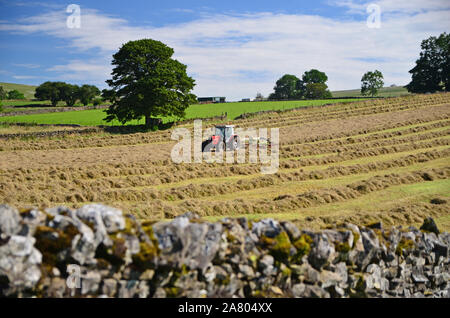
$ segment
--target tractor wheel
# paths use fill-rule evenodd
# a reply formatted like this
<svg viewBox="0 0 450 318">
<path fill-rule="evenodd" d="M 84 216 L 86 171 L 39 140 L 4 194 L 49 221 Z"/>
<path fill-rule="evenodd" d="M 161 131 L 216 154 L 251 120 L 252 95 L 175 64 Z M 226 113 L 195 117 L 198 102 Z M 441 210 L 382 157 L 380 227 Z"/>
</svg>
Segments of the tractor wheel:
<svg viewBox="0 0 450 318">
<path fill-rule="evenodd" d="M 238 150 L 240 147 L 240 138 L 237 136 L 235 136 L 233 140 L 232 146 L 232 150 Z"/>
<path fill-rule="evenodd" d="M 217 144 L 216 149 L 217 152 L 222 152 L 226 150 L 226 146 L 224 142 L 222 141 L 221 141 Z"/>
</svg>

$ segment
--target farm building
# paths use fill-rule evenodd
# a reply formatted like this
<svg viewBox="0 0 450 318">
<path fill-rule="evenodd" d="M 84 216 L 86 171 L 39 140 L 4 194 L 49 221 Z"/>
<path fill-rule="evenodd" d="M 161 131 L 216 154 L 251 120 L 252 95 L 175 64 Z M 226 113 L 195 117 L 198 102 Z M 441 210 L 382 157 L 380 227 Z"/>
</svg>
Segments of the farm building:
<svg viewBox="0 0 450 318">
<path fill-rule="evenodd" d="M 225 103 L 226 97 L 200 97 L 199 96 L 198 101 L 200 104 L 217 103 Z"/>
</svg>

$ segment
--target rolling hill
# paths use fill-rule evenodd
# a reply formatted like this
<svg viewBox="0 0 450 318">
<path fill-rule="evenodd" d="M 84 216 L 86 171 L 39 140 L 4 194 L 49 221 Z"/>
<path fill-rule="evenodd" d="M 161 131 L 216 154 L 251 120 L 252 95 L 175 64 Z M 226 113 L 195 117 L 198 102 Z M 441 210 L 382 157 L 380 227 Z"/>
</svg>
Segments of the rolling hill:
<svg viewBox="0 0 450 318">
<path fill-rule="evenodd" d="M 0 82 L 0 86 L 2 86 L 6 91 L 15 90 L 13 89 L 18 90 L 18 91 L 23 93 L 27 99 L 34 99 L 35 90 L 37 86 L 26 85 L 20 84 L 8 83 Z"/>
</svg>

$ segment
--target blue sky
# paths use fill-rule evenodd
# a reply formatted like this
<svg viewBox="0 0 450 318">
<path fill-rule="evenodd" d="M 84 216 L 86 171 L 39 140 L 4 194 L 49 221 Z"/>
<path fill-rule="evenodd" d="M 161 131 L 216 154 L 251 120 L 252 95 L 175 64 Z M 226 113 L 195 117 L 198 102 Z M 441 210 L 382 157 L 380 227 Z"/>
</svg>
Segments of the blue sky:
<svg viewBox="0 0 450 318">
<path fill-rule="evenodd" d="M 210 95 L 226 96 L 230 100 L 253 97 L 259 92 L 268 95 L 279 77 L 287 73 L 299 76 L 305 71 L 314 68 L 325 71 L 329 78 L 328 86 L 333 90 L 358 88 L 364 71 L 378 69 L 383 72 L 386 84 L 406 85 L 410 78 L 408 70 L 412 68 L 420 50 L 420 42 L 427 37 L 450 31 L 450 1 L 444 0 L 374 1 L 331 0 L 321 1 L 263 0 L 219 1 L 207 0 L 186 1 L 177 0 L 155 1 L 134 0 L 124 1 L 113 0 L 87 1 L 0 1 L 0 82 L 38 84 L 48 80 L 61 80 L 77 84 L 90 83 L 105 89 L 111 70 L 111 56 L 125 42 L 142 38 L 151 38 L 162 41 L 175 49 L 175 57 L 188 66 L 188 73 L 195 78 L 197 85 L 194 92 L 199 96 Z M 68 29 L 66 22 L 69 15 L 65 9 L 72 3 L 81 7 L 81 25 L 79 29 Z M 379 28 L 369 28 L 367 7 L 372 3 L 377 4 L 381 14 Z"/>
</svg>

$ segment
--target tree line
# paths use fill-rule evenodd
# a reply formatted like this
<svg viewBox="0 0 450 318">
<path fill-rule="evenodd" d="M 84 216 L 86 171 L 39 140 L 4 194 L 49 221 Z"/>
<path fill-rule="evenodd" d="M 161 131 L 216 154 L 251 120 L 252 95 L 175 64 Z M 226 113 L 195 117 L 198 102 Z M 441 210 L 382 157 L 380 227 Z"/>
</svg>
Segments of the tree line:
<svg viewBox="0 0 450 318">
<path fill-rule="evenodd" d="M 304 73 L 301 80 L 294 75 L 286 74 L 277 81 L 273 93 L 269 95 L 269 100 L 289 100 L 312 99 L 323 99 L 332 98 L 332 95 L 328 88 L 327 83 L 328 77 L 325 73 L 315 69 L 313 69 Z M 365 73 L 362 78 L 361 95 L 366 96 L 371 95 L 372 97 L 377 95 L 379 89 L 384 85 L 382 72 L 376 70 L 374 71 Z M 257 96 L 257 98 L 261 98 L 261 96 Z"/>
<path fill-rule="evenodd" d="M 412 74 L 412 81 L 404 87 L 411 93 L 432 93 L 450 90 L 450 35 L 444 32 L 438 37 L 432 36 L 421 43 L 422 50 L 414 68 L 408 72 Z M 312 99 L 324 99 L 332 97 L 326 83 L 328 79 L 326 73 L 313 69 L 304 73 L 301 79 L 294 75 L 286 74 L 277 81 L 274 89 L 274 93 L 270 94 L 268 100 Z M 366 72 L 361 79 L 361 95 L 366 96 L 377 96 L 379 89 L 384 86 L 383 74 L 378 70 Z M 262 99 L 260 95 L 256 99 Z"/>
<path fill-rule="evenodd" d="M 95 86 L 91 85 L 81 85 L 83 86 L 74 85 L 63 82 L 51 82 L 49 81 L 42 84 L 36 88 L 35 98 L 42 101 L 50 100 L 53 106 L 56 106 L 60 101 L 64 101 L 68 107 L 73 107 L 78 100 L 85 106 L 91 103 L 94 103 L 94 105 L 98 105 L 103 101 L 99 97 L 101 93 L 99 89 Z"/>
<path fill-rule="evenodd" d="M 126 42 L 114 56 L 112 63 L 114 67 L 111 79 L 107 81 L 110 89 L 103 90 L 102 98 L 110 101 L 111 105 L 107 111 L 106 121 L 117 120 L 122 123 L 145 117 L 146 126 L 152 125 L 154 119 L 165 117 L 172 117 L 183 118 L 189 105 L 196 102 L 196 96 L 191 93 L 195 85 L 195 80 L 187 75 L 187 66 L 172 58 L 174 50 L 161 42 L 149 39 Z M 406 87 L 410 92 L 419 93 L 442 91 L 449 91 L 450 87 L 450 35 L 444 33 L 437 37 L 431 37 L 423 41 L 421 45 L 422 51 L 415 67 L 411 70 L 412 80 Z M 326 83 L 328 79 L 326 73 L 313 69 L 304 73 L 301 79 L 293 75 L 287 74 L 278 80 L 269 99 L 309 99 L 330 98 L 331 94 Z M 42 100 L 50 100 L 55 107 L 59 101 L 65 101 L 68 106 L 73 106 L 78 99 L 86 106 L 100 94 L 97 87 L 89 85 L 78 86 L 60 82 L 47 82 L 40 85 L 36 90 L 35 98 Z M 362 84 L 361 89 L 361 94 L 375 96 L 379 88 L 383 87 L 383 75 L 379 70 L 365 73 L 361 80 Z M 257 97 L 263 99 L 262 94 Z"/>
<path fill-rule="evenodd" d="M 328 79 L 327 75 L 325 73 L 315 69 L 313 69 L 304 73 L 301 80 L 296 75 L 286 74 L 277 81 L 274 89 L 274 93 L 270 94 L 268 100 L 273 100 L 307 99 L 314 99 L 327 98 L 331 97 L 331 93 L 328 89 L 326 83 Z"/>
<path fill-rule="evenodd" d="M 13 90 L 9 91 L 5 90 L 1 85 L 0 88 L 0 100 L 22 100 L 26 99 L 24 95 L 24 94 L 17 90 Z"/>
</svg>

